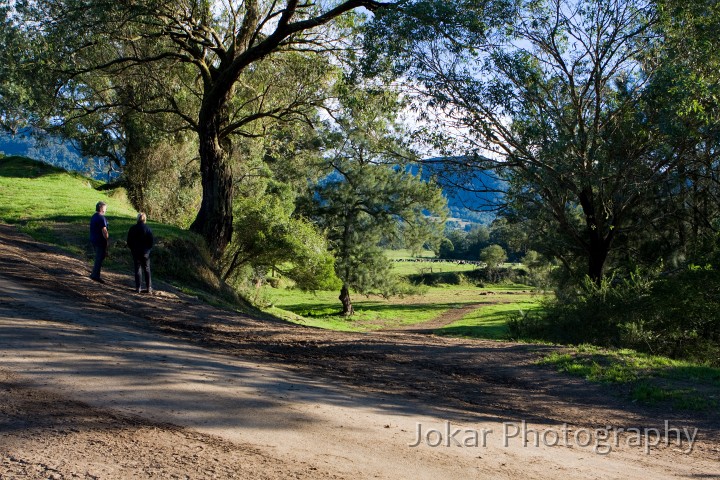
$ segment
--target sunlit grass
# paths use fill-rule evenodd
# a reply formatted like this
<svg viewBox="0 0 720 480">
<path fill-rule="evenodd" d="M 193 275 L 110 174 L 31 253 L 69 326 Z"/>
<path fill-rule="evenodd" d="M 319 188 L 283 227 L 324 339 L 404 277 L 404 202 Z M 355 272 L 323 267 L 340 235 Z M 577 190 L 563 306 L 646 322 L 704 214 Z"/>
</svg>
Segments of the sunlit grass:
<svg viewBox="0 0 720 480">
<path fill-rule="evenodd" d="M 515 286 L 501 285 L 481 288 L 462 286 L 425 287 L 421 293 L 386 299 L 378 296 L 351 295 L 355 314 L 350 317 L 340 316 L 341 304 L 338 298 L 339 292 L 304 292 L 295 289 L 269 288 L 265 291 L 265 297 L 274 307 L 273 313 L 282 315 L 282 311 L 291 312 L 284 317 L 291 321 L 322 328 L 345 331 L 368 331 L 420 324 L 430 321 L 451 310 L 471 306 L 478 307 L 461 321 L 453 323 L 450 328 L 436 330 L 439 334 L 483 338 L 505 338 L 507 315 L 518 310 L 536 308 L 540 298 L 530 293 L 525 294 L 517 292 L 529 291 L 527 286 Z"/>
<path fill-rule="evenodd" d="M 478 267 L 471 264 L 448 261 L 439 261 L 435 262 L 425 261 L 401 261 L 395 260 L 393 263 L 393 271 L 400 275 L 405 276 L 417 274 L 458 272 L 462 273 L 474 270 Z"/>
<path fill-rule="evenodd" d="M 635 401 L 647 404 L 670 403 L 674 409 L 709 410 L 720 408 L 720 369 L 681 360 L 676 360 L 665 357 L 645 354 L 628 349 L 615 350 L 602 348 L 591 345 L 582 345 L 563 353 L 555 352 L 544 358 L 540 363 L 554 366 L 558 371 L 581 377 L 593 382 L 628 385 L 630 389 L 630 396 Z"/>
<path fill-rule="evenodd" d="M 472 303 L 472 293 L 456 291 L 457 295 L 449 299 L 446 295 L 441 297 L 438 292 L 429 291 L 426 295 L 414 295 L 403 297 L 392 297 L 387 299 L 377 296 L 353 295 L 353 304 L 355 314 L 350 317 L 340 316 L 341 304 L 338 298 L 339 292 L 304 292 L 292 289 L 268 289 L 266 295 L 274 307 L 291 312 L 293 316 L 287 317 L 290 321 L 316 327 L 345 331 L 370 331 L 397 326 L 417 324 L 431 320 L 448 309 L 464 303 Z"/>
<path fill-rule="evenodd" d="M 500 296 L 496 301 L 505 301 L 510 303 L 494 303 L 477 309 L 455 322 L 435 330 L 435 334 L 454 336 L 503 340 L 508 338 L 507 322 L 511 315 L 526 313 L 541 308 L 540 297 L 529 295 L 514 295 L 512 296 Z"/>
<path fill-rule="evenodd" d="M 0 221 L 18 225 L 19 229 L 38 240 L 59 245 L 76 254 L 83 253 L 88 246 L 89 220 L 95 211 L 97 201 L 104 201 L 108 204 L 106 216 L 110 225 L 111 240 L 124 239 L 130 226 L 135 223 L 137 213 L 131 205 L 122 189 L 103 191 L 95 190 L 100 182 L 38 162 L 19 157 L 1 157 L 0 162 Z M 185 232 L 174 226 L 156 223 L 151 221 L 147 222 L 158 237 L 184 236 Z"/>
<path fill-rule="evenodd" d="M 90 263 L 92 259 L 92 247 L 89 241 L 89 222 L 98 201 L 107 202 L 107 217 L 109 224 L 110 244 L 109 255 L 103 265 L 104 269 L 126 272 L 131 272 L 132 259 L 125 242 L 129 228 L 136 223 L 137 213 L 128 200 L 124 189 L 97 190 L 100 182 L 39 162 L 20 157 L 0 157 L 0 222 L 14 225 L 21 231 L 40 241 L 58 246 L 65 251 Z M 212 271 L 198 258 L 179 258 L 176 252 L 199 251 L 195 249 L 178 249 L 177 244 L 201 246 L 202 242 L 192 233 L 172 225 L 157 223 L 151 220 L 147 222 L 155 234 L 156 245 L 153 255 L 158 260 L 153 267 L 154 278 L 180 285 L 186 282 L 206 291 L 206 297 L 211 298 L 216 292 L 217 282 Z"/>
</svg>

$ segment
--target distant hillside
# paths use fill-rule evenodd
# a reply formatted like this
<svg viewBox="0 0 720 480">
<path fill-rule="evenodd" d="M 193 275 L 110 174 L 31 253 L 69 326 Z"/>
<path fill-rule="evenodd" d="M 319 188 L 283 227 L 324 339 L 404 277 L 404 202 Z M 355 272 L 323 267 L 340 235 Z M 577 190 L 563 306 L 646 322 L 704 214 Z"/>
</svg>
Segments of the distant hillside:
<svg viewBox="0 0 720 480">
<path fill-rule="evenodd" d="M 0 152 L 8 156 L 15 155 L 31 158 L 56 166 L 69 171 L 75 171 L 96 179 L 108 181 L 105 161 L 99 159 L 84 157 L 72 143 L 58 138 L 49 137 L 41 141 L 25 132 L 21 132 L 16 135 L 0 132 Z"/>
<path fill-rule="evenodd" d="M 455 157 L 435 157 L 426 159 L 422 162 L 424 175 L 436 177 L 442 186 L 447 198 L 451 216 L 448 226 L 467 230 L 477 223 L 488 224 L 495 220 L 497 206 L 503 201 L 505 184 L 495 176 L 493 172 L 486 170 L 455 170 L 448 168 L 448 164 L 460 164 L 465 163 L 465 157 L 459 156 Z"/>
</svg>

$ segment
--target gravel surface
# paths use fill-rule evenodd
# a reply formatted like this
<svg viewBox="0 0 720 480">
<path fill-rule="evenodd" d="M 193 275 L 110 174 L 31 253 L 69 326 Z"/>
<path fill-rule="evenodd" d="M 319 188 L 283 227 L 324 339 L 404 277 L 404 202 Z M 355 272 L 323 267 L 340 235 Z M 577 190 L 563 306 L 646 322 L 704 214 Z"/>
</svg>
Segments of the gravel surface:
<svg viewBox="0 0 720 480">
<path fill-rule="evenodd" d="M 105 273 L 106 286 L 88 280 L 88 263 L 17 233 L 11 226 L 0 226 L 0 478 L 328 478 L 552 478 L 578 475 L 584 478 L 720 478 L 719 412 L 676 412 L 640 406 L 628 401 L 622 390 L 560 375 L 536 362 L 555 347 L 435 337 L 421 331 L 350 334 L 307 328 L 269 319 L 254 318 L 212 307 L 160 284 L 155 295 L 134 295 L 132 274 Z M 698 432 L 690 452 L 688 440 L 679 445 L 661 439 L 658 446 L 636 445 L 632 434 L 616 432 L 620 428 L 663 429 L 667 426 Z M 606 455 L 592 450 L 607 427 L 614 442 Z M 531 442 L 523 446 L 520 430 L 524 421 Z M 420 429 L 422 440 L 417 448 L 412 446 Z"/>
</svg>

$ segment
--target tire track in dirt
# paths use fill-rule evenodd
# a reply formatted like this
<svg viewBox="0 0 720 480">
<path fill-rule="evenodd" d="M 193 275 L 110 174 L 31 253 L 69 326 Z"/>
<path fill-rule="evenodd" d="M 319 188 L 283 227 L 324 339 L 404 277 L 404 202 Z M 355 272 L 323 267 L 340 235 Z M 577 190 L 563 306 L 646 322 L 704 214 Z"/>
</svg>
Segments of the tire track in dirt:
<svg viewBox="0 0 720 480">
<path fill-rule="evenodd" d="M 479 303 L 468 304 L 457 307 L 453 307 L 447 310 L 438 316 L 428 321 L 407 325 L 390 327 L 379 330 L 385 332 L 399 332 L 425 334 L 432 334 L 435 330 L 446 326 L 460 320 L 469 314 L 488 305 L 494 304 L 497 302 L 481 302 Z"/>
</svg>

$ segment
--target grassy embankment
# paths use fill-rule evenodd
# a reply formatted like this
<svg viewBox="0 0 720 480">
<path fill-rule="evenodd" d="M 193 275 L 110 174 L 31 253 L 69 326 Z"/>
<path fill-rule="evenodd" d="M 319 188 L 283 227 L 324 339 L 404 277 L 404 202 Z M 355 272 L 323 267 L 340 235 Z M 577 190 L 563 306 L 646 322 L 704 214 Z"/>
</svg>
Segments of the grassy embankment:
<svg viewBox="0 0 720 480">
<path fill-rule="evenodd" d="M 604 349 L 589 345 L 581 345 L 564 352 L 555 352 L 543 359 L 541 363 L 554 366 L 557 370 L 574 376 L 580 376 L 590 381 L 620 387 L 621 392 L 635 402 L 654 405 L 666 405 L 679 410 L 701 410 L 718 412 L 720 405 L 720 369 L 695 363 L 639 353 L 628 349 Z"/>
<path fill-rule="evenodd" d="M 72 255 L 83 257 L 90 263 L 92 256 L 92 249 L 88 237 L 89 220 L 99 200 L 108 203 L 106 217 L 109 223 L 110 243 L 109 255 L 103 269 L 131 272 L 131 260 L 125 241 L 127 231 L 136 221 L 137 213 L 130 204 L 123 189 L 99 190 L 100 182 L 39 162 L 20 157 L 0 157 L 0 222 L 16 225 L 22 231 L 41 241 L 58 246 Z M 209 264 L 201 242 L 191 233 L 174 226 L 154 222 L 150 219 L 147 224 L 153 229 L 156 240 L 156 247 L 153 252 L 153 270 L 154 280 L 164 281 L 206 300 L 221 304 L 236 304 L 230 292 L 220 290 L 220 283 Z"/>
</svg>

